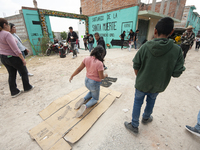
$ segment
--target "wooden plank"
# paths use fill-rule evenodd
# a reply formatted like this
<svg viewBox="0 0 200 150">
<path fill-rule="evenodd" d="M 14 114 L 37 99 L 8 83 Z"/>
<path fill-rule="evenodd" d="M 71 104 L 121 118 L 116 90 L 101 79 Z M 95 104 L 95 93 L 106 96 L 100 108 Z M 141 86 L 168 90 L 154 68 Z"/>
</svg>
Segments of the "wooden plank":
<svg viewBox="0 0 200 150">
<path fill-rule="evenodd" d="M 57 131 L 54 129 L 44 121 L 29 131 L 30 135 L 33 139 L 35 139 L 38 144 L 43 150 L 47 150 L 55 144 L 58 140 L 62 138 L 62 134 Z"/>
<path fill-rule="evenodd" d="M 39 114 L 43 120 L 45 120 L 53 114 L 58 110 L 66 105 L 74 99 L 85 94 L 88 91 L 86 87 L 82 87 L 82 88 L 76 90 L 60 98 L 59 98 L 53 102 L 47 107 L 39 113 Z"/>
<path fill-rule="evenodd" d="M 72 149 L 70 145 L 62 138 L 54 145 L 54 146 L 49 149 L 50 150 L 71 150 Z"/>
<path fill-rule="evenodd" d="M 88 131 L 97 120 L 110 106 L 114 101 L 116 97 L 117 96 L 109 95 L 98 105 L 97 105 L 95 109 L 84 118 L 83 119 L 83 120 L 73 127 L 72 130 L 67 133 L 64 137 L 65 140 L 71 143 L 75 143 L 76 142 Z"/>
</svg>

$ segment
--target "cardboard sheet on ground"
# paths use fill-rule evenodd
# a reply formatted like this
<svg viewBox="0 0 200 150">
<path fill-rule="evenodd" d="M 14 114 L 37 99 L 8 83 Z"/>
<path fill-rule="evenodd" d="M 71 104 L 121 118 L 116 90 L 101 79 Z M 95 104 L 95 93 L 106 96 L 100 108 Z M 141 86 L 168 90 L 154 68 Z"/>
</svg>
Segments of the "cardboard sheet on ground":
<svg viewBox="0 0 200 150">
<path fill-rule="evenodd" d="M 40 116 L 42 117 L 44 121 L 29 131 L 32 138 L 36 140 L 40 147 L 45 150 L 62 149 L 62 144 L 65 150 L 71 149 L 70 145 L 66 141 L 66 144 L 63 143 L 63 137 L 68 141 L 72 143 L 77 142 L 92 126 L 96 121 L 109 107 L 112 104 L 116 97 L 120 97 L 122 93 L 105 88 L 101 87 L 100 98 L 97 104 L 90 108 L 88 108 L 81 118 L 75 118 L 76 111 L 78 110 L 74 110 L 75 103 L 81 98 L 85 96 L 88 90 L 84 87 L 74 91 L 63 97 L 58 99 L 52 103 L 46 108 L 40 112 Z"/>
</svg>

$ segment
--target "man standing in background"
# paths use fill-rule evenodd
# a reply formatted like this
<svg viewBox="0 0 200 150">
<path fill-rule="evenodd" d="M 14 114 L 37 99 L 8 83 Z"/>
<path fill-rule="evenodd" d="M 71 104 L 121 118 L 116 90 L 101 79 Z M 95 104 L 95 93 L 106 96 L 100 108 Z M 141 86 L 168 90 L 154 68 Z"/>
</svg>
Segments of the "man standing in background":
<svg viewBox="0 0 200 150">
<path fill-rule="evenodd" d="M 67 42 L 70 42 L 71 43 L 71 47 L 73 51 L 73 58 L 72 56 L 73 60 L 76 56 L 77 57 L 76 47 L 76 43 L 79 44 L 77 43 L 78 37 L 76 33 L 77 32 L 74 32 L 72 27 L 69 27 L 69 31 L 70 31 L 68 34 Z"/>
<path fill-rule="evenodd" d="M 195 29 L 191 26 L 188 26 L 186 29 L 186 30 L 181 37 L 181 41 L 182 41 L 181 47 L 183 52 L 184 60 L 186 57 L 187 53 L 189 50 L 190 49 L 191 49 L 194 43 L 195 37 L 195 33 L 191 30 Z"/>
<path fill-rule="evenodd" d="M 94 39 L 92 34 L 87 33 L 87 37 L 88 41 L 89 52 L 91 52 L 92 48 L 93 50 Z"/>
<path fill-rule="evenodd" d="M 137 49 L 137 43 L 136 42 L 138 41 L 138 37 L 139 29 L 137 29 L 134 35 L 134 39 L 133 37 L 134 41 L 135 49 Z"/>
<path fill-rule="evenodd" d="M 123 31 L 123 33 L 119 36 L 121 39 L 121 49 L 123 49 L 123 45 L 125 36 L 125 31 Z"/>
</svg>

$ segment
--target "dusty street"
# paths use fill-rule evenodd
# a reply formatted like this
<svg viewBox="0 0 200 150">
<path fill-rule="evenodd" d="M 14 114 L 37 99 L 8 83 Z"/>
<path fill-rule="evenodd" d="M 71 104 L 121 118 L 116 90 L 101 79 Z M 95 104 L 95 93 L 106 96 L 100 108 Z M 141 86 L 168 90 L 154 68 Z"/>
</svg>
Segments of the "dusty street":
<svg viewBox="0 0 200 150">
<path fill-rule="evenodd" d="M 185 130 L 185 125 L 189 125 L 194 126 L 197 121 L 197 115 L 200 109 L 200 93 L 195 87 L 200 84 L 200 52 L 194 51 L 194 47 L 187 55 L 185 66 L 186 70 L 181 77 L 177 79 L 173 78 L 165 92 L 159 94 L 156 103 L 153 114 L 154 118 L 153 122 L 145 126 L 140 123 L 139 130 L 140 134 L 136 137 L 124 128 L 124 121 L 131 121 L 131 116 L 133 104 L 135 75 L 132 66 L 132 60 L 136 52 L 133 48 L 130 53 L 126 50 L 116 49 L 108 49 L 105 63 L 108 68 L 106 72 L 109 76 L 118 78 L 117 82 L 112 84 L 111 89 L 122 92 L 121 98 L 117 99 L 86 134 L 80 141 L 73 145 L 73 150 L 149 150 L 159 149 L 164 150 L 200 150 L 200 138 L 196 137 Z M 55 55 L 47 57 L 40 57 L 36 56 L 27 58 L 27 67 L 30 73 L 35 75 L 29 78 L 31 84 L 36 87 L 31 91 L 23 94 L 16 98 L 11 98 L 8 83 L 8 73 L 3 65 L 0 69 L 0 117 L 0 150 L 41 150 L 38 144 L 30 138 L 28 131 L 43 121 L 38 114 L 42 110 L 47 107 L 50 103 L 74 90 L 84 86 L 85 70 L 75 77 L 71 83 L 68 82 L 70 76 L 82 61 L 90 52 L 81 50 L 80 53 L 76 59 L 72 59 L 72 53 L 62 60 L 59 56 Z M 17 74 L 17 84 L 19 89 L 22 90 L 22 81 Z M 130 109 L 125 113 L 122 109 Z M 142 112 L 145 109 L 143 104 Z"/>
</svg>

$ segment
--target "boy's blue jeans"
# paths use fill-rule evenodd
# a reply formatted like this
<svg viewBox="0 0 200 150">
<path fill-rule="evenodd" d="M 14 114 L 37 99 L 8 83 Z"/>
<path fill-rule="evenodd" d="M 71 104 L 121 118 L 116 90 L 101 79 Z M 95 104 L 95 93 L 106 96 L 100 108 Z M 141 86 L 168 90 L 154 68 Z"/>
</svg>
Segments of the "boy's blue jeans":
<svg viewBox="0 0 200 150">
<path fill-rule="evenodd" d="M 88 43 L 89 52 L 91 52 L 93 48 L 93 43 Z"/>
<path fill-rule="evenodd" d="M 200 130 L 200 110 L 199 113 L 197 117 L 197 123 L 195 127 L 197 130 Z"/>
<path fill-rule="evenodd" d="M 134 127 L 138 127 L 139 125 L 139 120 L 141 108 L 142 105 L 144 100 L 144 97 L 147 96 L 146 101 L 146 107 L 144 111 L 143 116 L 144 119 L 148 119 L 152 113 L 153 111 L 154 106 L 156 98 L 158 95 L 158 93 L 145 93 L 140 91 L 136 89 L 135 92 L 135 96 L 133 109 L 132 116 L 132 126 Z"/>
<path fill-rule="evenodd" d="M 135 49 L 137 49 L 137 44 L 135 40 L 134 43 Z"/>
<path fill-rule="evenodd" d="M 84 100 L 87 100 L 91 98 L 91 100 L 90 100 L 86 103 L 86 107 L 88 108 L 92 106 L 97 103 L 98 99 L 99 101 L 100 86 L 100 85 L 102 82 L 95 81 L 90 79 L 86 77 L 85 80 L 85 85 L 89 91 L 88 93 L 84 98 Z"/>
</svg>

